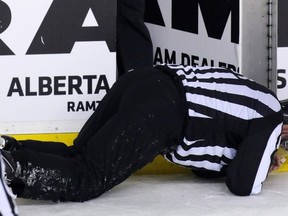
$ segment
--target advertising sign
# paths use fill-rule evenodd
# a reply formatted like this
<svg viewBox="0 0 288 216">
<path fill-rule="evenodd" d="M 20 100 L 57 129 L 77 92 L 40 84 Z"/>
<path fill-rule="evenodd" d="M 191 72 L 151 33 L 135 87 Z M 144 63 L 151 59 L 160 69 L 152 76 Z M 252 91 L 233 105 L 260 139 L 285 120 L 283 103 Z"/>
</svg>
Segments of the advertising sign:
<svg viewBox="0 0 288 216">
<path fill-rule="evenodd" d="M 155 53 L 154 64 L 163 63 L 196 65 L 203 66 L 207 65 L 212 66 L 222 66 L 230 68 L 235 71 L 239 71 L 239 18 L 240 9 L 239 0 L 233 1 L 190 1 L 160 0 L 157 1 L 149 0 L 146 3 L 146 19 L 148 27 L 151 33 Z"/>
<path fill-rule="evenodd" d="M 288 8 L 288 1 L 286 0 L 278 0 L 278 45 L 277 56 L 278 62 L 277 60 L 278 65 L 277 66 L 278 72 L 277 93 L 279 99 L 284 101 L 288 100 L 288 87 L 287 83 L 288 79 L 288 27 L 288 16 L 287 12 Z"/>
<path fill-rule="evenodd" d="M 112 86 L 116 79 L 116 0 L 23 0 L 2 0 L 0 4 L 0 72 L 1 76 L 0 93 L 0 134 L 21 133 L 78 132 L 83 124 L 95 109 L 102 98 Z"/>
<path fill-rule="evenodd" d="M 264 0 L 219 0 L 215 1 L 211 0 L 146 0 L 146 22 L 151 34 L 154 47 L 154 64 L 165 63 L 191 65 L 225 67 L 241 73 L 246 76 L 272 89 L 276 84 L 276 64 L 272 64 L 275 59 L 276 53 L 276 48 L 272 48 L 273 43 L 271 33 L 272 22 L 270 20 L 271 8 L 275 5 Z"/>
</svg>

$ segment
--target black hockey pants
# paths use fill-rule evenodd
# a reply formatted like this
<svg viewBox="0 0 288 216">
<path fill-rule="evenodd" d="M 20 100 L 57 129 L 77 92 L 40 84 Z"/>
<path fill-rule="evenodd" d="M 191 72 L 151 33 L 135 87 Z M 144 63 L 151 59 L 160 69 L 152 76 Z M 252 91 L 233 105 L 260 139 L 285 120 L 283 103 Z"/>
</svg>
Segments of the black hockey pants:
<svg viewBox="0 0 288 216">
<path fill-rule="evenodd" d="M 21 164 L 21 169 L 17 169 L 18 180 L 12 184 L 12 188 L 21 198 L 70 201 L 84 201 L 97 197 L 126 179 L 137 170 L 149 163 L 158 155 L 175 147 L 181 138 L 185 115 L 185 107 L 184 98 L 170 77 L 155 69 L 150 68 L 128 73 L 119 79 L 104 98 L 90 118 L 81 130 L 72 147 L 68 147 L 62 143 L 44 142 L 31 140 L 21 141 L 24 146 L 23 150 L 13 152 L 14 157 Z"/>
</svg>

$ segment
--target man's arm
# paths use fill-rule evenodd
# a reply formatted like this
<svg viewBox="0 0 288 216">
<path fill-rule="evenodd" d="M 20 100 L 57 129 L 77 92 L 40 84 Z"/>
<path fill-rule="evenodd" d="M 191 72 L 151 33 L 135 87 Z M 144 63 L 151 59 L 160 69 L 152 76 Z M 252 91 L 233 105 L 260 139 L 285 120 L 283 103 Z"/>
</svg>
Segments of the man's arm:
<svg viewBox="0 0 288 216">
<path fill-rule="evenodd" d="M 252 123 L 249 131 L 246 138 L 242 143 L 238 150 L 235 158 L 227 168 L 227 177 L 226 184 L 230 191 L 235 194 L 241 196 L 247 196 L 253 194 L 259 194 L 262 188 L 262 184 L 266 178 L 270 167 L 271 161 L 271 157 L 273 153 L 278 146 L 280 136 L 282 127 L 282 123 L 273 128 L 274 126 L 270 126 L 268 121 L 267 123 L 267 127 L 263 129 L 263 122 L 257 122 Z"/>
</svg>

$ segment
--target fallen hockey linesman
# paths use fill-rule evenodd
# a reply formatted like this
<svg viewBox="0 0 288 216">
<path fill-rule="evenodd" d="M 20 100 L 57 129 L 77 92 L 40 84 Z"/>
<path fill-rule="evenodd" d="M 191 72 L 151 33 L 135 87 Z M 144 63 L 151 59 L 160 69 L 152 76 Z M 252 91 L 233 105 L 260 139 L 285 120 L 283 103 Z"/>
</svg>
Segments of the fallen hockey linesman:
<svg viewBox="0 0 288 216">
<path fill-rule="evenodd" d="M 14 193 L 21 198 L 59 201 L 84 201 L 96 198 L 125 180 L 136 171 L 152 161 L 158 155 L 162 155 L 173 163 L 189 168 L 198 176 L 211 178 L 224 177 L 228 189 L 235 195 L 244 196 L 259 194 L 270 168 L 276 165 L 274 155 L 280 144 L 280 138 L 283 122 L 283 117 L 281 105 L 274 93 L 265 87 L 239 74 L 223 68 L 183 66 L 181 65 L 160 65 L 155 67 L 138 69 L 121 76 L 105 96 L 95 111 L 80 131 L 72 146 L 68 146 L 59 142 L 43 142 L 35 140 L 16 140 L 7 136 L 2 136 L 6 144 L 2 152 L 10 166 L 6 166 L 7 178 Z"/>
</svg>

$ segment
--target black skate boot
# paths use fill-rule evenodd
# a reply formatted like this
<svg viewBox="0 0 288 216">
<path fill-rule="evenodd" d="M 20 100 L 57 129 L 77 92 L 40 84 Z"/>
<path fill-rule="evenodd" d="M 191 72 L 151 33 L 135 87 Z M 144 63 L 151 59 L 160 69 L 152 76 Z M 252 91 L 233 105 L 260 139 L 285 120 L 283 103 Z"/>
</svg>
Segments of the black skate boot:
<svg viewBox="0 0 288 216">
<path fill-rule="evenodd" d="M 17 166 L 15 162 L 11 153 L 11 152 L 3 150 L 1 150 L 2 158 L 4 162 L 5 166 L 4 177 L 6 181 L 8 186 L 10 185 L 13 179 L 15 179 L 16 170 Z"/>
<path fill-rule="evenodd" d="M 20 149 L 22 146 L 23 145 L 14 138 L 9 136 L 3 135 L 1 136 L 0 137 L 0 150 L 11 151 L 18 149 Z"/>
</svg>

